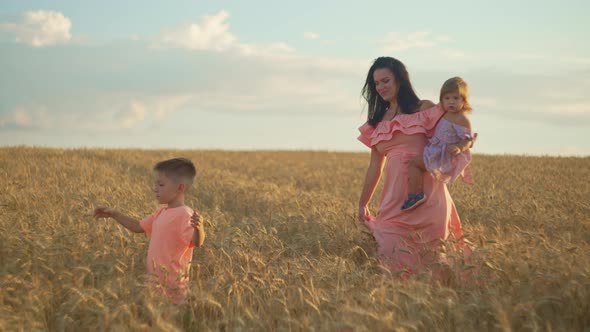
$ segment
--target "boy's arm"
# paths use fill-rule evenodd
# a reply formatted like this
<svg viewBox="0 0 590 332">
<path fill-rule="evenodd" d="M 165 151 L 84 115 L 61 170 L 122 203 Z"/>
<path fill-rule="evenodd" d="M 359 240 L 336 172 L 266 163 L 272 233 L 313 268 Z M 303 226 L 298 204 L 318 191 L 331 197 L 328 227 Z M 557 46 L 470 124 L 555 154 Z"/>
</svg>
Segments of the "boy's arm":
<svg viewBox="0 0 590 332">
<path fill-rule="evenodd" d="M 111 208 L 105 207 L 97 207 L 94 211 L 94 218 L 100 218 L 102 217 L 107 218 L 109 217 L 114 219 L 120 224 L 131 231 L 137 233 L 143 233 L 144 229 L 140 226 L 139 221 Z"/>
<path fill-rule="evenodd" d="M 202 216 L 200 215 L 196 212 L 195 211 L 191 217 L 191 225 L 193 228 L 192 244 L 196 247 L 200 247 L 204 242 L 205 237 L 205 233 L 204 229 L 203 220 Z"/>
</svg>

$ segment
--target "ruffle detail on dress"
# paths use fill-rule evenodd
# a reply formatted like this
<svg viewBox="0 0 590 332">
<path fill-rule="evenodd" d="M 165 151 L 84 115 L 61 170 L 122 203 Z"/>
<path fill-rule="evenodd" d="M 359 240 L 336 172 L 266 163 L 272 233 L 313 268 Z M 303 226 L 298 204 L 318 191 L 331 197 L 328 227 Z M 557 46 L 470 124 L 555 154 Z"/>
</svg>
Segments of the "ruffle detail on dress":
<svg viewBox="0 0 590 332">
<path fill-rule="evenodd" d="M 456 130 L 458 138 L 461 140 L 467 139 L 473 142 L 477 136 L 477 134 L 472 132 L 472 130 L 462 126 L 454 124 L 453 127 Z"/>
<path fill-rule="evenodd" d="M 473 184 L 474 182 L 470 166 L 469 165 L 472 158 L 469 150 L 467 150 L 458 155 L 453 157 L 451 165 L 442 165 L 437 168 L 431 169 L 429 171 L 433 178 L 438 181 L 442 182 L 446 184 L 451 184 L 459 177 L 461 177 L 462 181 L 467 184 Z M 429 161 L 425 160 L 425 164 Z"/>
<path fill-rule="evenodd" d="M 384 120 L 379 122 L 374 129 L 368 122 L 359 127 L 360 135 L 357 139 L 370 148 L 382 141 L 389 141 L 397 131 L 407 135 L 424 134 L 428 137 L 432 136 L 435 126 L 444 113 L 439 104 L 432 107 L 423 111 L 411 114 L 400 114 L 390 121 Z"/>
</svg>

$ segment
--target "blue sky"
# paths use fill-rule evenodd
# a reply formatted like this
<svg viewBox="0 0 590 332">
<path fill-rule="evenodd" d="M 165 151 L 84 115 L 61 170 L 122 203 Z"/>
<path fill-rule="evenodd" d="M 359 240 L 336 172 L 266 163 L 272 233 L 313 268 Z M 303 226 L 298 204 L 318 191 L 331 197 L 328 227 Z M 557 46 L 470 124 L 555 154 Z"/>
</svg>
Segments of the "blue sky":
<svg viewBox="0 0 590 332">
<path fill-rule="evenodd" d="M 436 100 L 441 83 L 451 76 L 463 76 L 471 86 L 472 123 L 479 136 L 475 153 L 547 155 L 590 155 L 590 53 L 588 13 L 590 4 L 584 1 L 496 1 L 492 2 L 456 1 L 389 1 L 292 1 L 159 1 L 91 2 L 69 1 L 4 1 L 0 7 L 0 146 L 25 145 L 65 147 L 121 147 L 199 149 L 304 149 L 346 151 L 367 151 L 357 140 L 357 128 L 366 120 L 366 108 L 359 94 L 372 59 L 386 54 L 405 62 L 420 98 Z"/>
</svg>

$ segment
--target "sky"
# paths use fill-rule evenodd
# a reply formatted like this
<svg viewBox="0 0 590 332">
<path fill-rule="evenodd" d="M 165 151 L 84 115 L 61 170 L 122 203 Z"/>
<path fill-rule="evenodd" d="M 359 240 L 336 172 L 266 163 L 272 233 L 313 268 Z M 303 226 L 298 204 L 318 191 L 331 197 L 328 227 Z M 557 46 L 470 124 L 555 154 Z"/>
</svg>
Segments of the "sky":
<svg viewBox="0 0 590 332">
<path fill-rule="evenodd" d="M 590 156 L 590 46 L 588 42 L 590 1 L 391 1 L 305 1 L 134 1 L 1 1 L 0 7 L 0 146 L 24 145 L 54 147 L 152 148 L 181 149 L 369 151 L 357 139 L 359 126 L 366 122 L 367 110 L 360 93 L 370 65 L 378 56 L 392 56 L 402 61 L 407 68 L 419 98 L 437 101 L 441 84 L 450 77 L 462 76 L 471 87 L 472 127 L 479 135 L 472 152 L 486 154 L 553 155 Z"/>
</svg>

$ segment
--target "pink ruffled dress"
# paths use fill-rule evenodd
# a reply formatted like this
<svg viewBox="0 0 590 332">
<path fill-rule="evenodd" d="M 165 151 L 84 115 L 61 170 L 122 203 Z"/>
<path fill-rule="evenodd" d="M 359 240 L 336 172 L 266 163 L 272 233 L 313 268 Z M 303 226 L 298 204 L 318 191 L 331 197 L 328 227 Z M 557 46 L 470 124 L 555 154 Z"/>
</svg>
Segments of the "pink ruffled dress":
<svg viewBox="0 0 590 332">
<path fill-rule="evenodd" d="M 453 156 L 447 152 L 447 147 L 458 143 L 464 139 L 474 140 L 476 136 L 470 129 L 450 122 L 442 117 L 436 128 L 434 135 L 424 149 L 423 157 L 426 168 L 432 175 L 437 180 L 444 182 L 448 184 L 453 182 L 460 174 L 464 182 L 472 184 L 473 182 L 470 170 L 468 166 L 471 160 L 471 155 L 469 150 L 464 151 L 457 156 Z"/>
<path fill-rule="evenodd" d="M 443 115 L 441 108 L 437 105 L 429 109 L 413 114 L 400 114 L 390 121 L 383 120 L 374 127 L 366 123 L 359 128 L 360 133 L 359 140 L 368 147 L 373 148 L 386 157 L 386 164 L 384 170 L 384 185 L 380 200 L 379 209 L 375 219 L 366 222 L 378 244 L 378 252 L 384 265 L 393 271 L 417 272 L 441 259 L 441 241 L 449 238 L 460 239 L 462 235 L 461 222 L 454 204 L 445 184 L 435 180 L 428 173 L 424 173 L 423 186 L 426 197 L 420 208 L 404 211 L 400 208 L 407 197 L 409 184 L 408 165 L 412 158 L 422 153 L 438 122 Z"/>
</svg>

